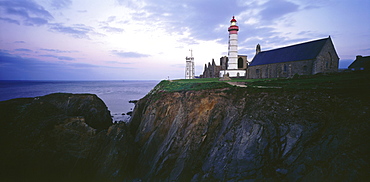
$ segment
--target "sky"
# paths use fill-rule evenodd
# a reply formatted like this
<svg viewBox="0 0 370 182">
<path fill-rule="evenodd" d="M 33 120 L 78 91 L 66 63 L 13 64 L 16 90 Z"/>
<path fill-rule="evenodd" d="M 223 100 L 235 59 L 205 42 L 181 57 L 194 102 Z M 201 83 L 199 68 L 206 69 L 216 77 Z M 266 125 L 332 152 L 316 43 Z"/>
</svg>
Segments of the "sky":
<svg viewBox="0 0 370 182">
<path fill-rule="evenodd" d="M 238 54 L 248 55 L 248 61 L 252 60 L 255 53 L 256 44 L 260 44 L 262 51 L 328 37 L 330 35 L 340 59 L 338 68 L 346 68 L 359 55 L 370 56 L 370 0 L 170 0 L 16 0 L 0 0 L 0 80 L 147 80 L 176 79 L 185 78 L 185 58 L 190 55 L 191 48 L 195 62 L 195 75 L 202 73 L 206 64 L 214 59 L 219 65 L 219 58 L 228 54 L 228 28 L 233 15 L 237 21 L 239 27 L 238 42 Z"/>
</svg>

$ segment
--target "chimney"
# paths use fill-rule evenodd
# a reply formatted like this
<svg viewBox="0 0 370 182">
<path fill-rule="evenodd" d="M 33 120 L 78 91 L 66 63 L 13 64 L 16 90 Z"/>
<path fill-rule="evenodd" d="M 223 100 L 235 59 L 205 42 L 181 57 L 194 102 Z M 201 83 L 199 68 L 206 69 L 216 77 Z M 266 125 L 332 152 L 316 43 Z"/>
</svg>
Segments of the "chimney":
<svg viewBox="0 0 370 182">
<path fill-rule="evenodd" d="M 256 49 L 256 56 L 260 51 L 261 53 L 261 49 L 260 44 L 257 44 Z"/>
</svg>

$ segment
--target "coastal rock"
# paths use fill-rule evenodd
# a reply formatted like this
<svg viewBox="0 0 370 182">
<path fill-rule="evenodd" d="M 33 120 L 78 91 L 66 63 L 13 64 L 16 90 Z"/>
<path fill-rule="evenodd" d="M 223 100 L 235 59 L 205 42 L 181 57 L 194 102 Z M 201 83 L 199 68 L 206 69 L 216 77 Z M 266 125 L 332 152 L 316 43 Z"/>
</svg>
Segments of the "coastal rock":
<svg viewBox="0 0 370 182">
<path fill-rule="evenodd" d="M 2 180 L 9 181 L 83 181 L 95 180 L 95 175 L 90 175 L 96 171 L 96 167 L 93 167 L 93 160 L 90 156 L 95 156 L 93 148 L 97 147 L 96 142 L 105 138 L 105 134 L 99 134 L 99 131 L 106 129 L 112 124 L 109 112 L 105 104 L 96 95 L 88 94 L 52 94 L 46 96 L 34 98 L 24 98 L 16 99 L 0 102 L 0 145 L 2 146 L 0 158 L 1 168 L 0 174 Z"/>
<path fill-rule="evenodd" d="M 370 121 L 370 99 L 367 95 L 369 88 L 355 93 L 348 90 L 288 89 L 268 89 L 230 87 L 221 89 L 207 89 L 187 91 L 163 91 L 158 88 L 137 102 L 129 123 L 112 124 L 110 115 L 104 103 L 93 94 L 56 94 L 35 98 L 16 99 L 0 102 L 0 145 L 2 146 L 0 158 L 0 175 L 4 181 L 226 181 L 365 181 L 370 178 L 370 146 Z"/>
<path fill-rule="evenodd" d="M 231 88 L 230 89 L 177 92 L 161 92 L 150 95 L 139 101 L 134 111 L 131 123 L 131 131 L 140 150 L 137 156 L 137 162 L 135 170 L 135 176 L 144 181 L 279 181 L 353 181 L 369 179 L 369 149 L 370 109 L 368 100 L 348 95 L 342 95 L 324 91 L 307 90 L 255 89 Z"/>
</svg>

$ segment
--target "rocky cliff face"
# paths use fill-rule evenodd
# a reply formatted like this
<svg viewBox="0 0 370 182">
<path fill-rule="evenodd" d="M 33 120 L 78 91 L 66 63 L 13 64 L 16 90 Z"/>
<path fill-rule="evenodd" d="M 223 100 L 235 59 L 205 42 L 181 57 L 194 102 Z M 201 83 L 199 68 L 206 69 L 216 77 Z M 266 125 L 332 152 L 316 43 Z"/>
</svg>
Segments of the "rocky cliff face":
<svg viewBox="0 0 370 182">
<path fill-rule="evenodd" d="M 257 180 L 278 181 L 349 181 L 365 179 L 369 179 L 369 144 L 370 109 L 368 100 L 358 95 L 353 97 L 344 92 L 333 93 L 332 91 L 266 89 L 265 89 L 229 88 L 231 89 L 162 93 L 158 93 L 142 99 L 135 110 L 131 126 L 139 150 L 135 175 L 145 181 L 149 180 L 154 181 L 170 180 L 183 181 L 253 181 Z"/>
<path fill-rule="evenodd" d="M 139 101 L 134 110 L 131 122 L 127 124 L 123 123 L 110 126 L 110 116 L 104 104 L 95 95 L 53 95 L 32 99 L 18 99 L 0 102 L 1 132 L 1 175 L 10 181 L 20 179 L 75 181 L 231 181 L 359 181 L 369 179 L 370 130 L 370 100 L 367 94 L 369 90 L 349 94 L 346 90 L 290 89 L 261 89 L 233 87 L 229 88 L 194 91 L 168 92 L 157 89 Z"/>
</svg>

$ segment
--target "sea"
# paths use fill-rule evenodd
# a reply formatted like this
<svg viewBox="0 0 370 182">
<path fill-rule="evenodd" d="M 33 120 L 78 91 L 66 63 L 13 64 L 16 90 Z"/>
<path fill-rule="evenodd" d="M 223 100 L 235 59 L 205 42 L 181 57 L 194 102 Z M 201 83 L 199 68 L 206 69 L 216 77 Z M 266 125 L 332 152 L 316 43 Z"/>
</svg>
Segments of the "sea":
<svg viewBox="0 0 370 182">
<path fill-rule="evenodd" d="M 38 97 L 53 93 L 86 93 L 95 94 L 104 101 L 111 113 L 113 122 L 127 122 L 130 117 L 126 114 L 134 109 L 135 104 L 128 102 L 131 100 L 138 100 L 142 98 L 160 82 L 159 80 L 142 80 L 102 81 L 22 81 L 9 81 L 0 80 L 0 101 L 3 101 L 16 98 Z"/>
</svg>

